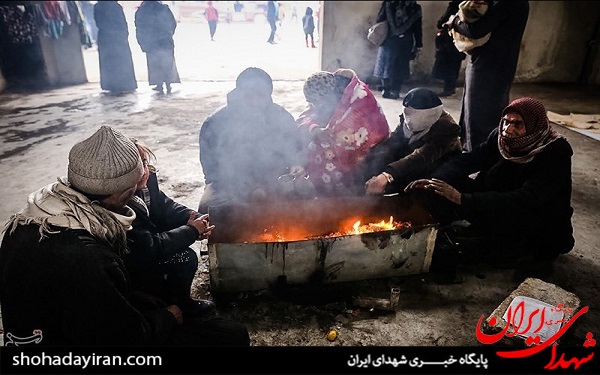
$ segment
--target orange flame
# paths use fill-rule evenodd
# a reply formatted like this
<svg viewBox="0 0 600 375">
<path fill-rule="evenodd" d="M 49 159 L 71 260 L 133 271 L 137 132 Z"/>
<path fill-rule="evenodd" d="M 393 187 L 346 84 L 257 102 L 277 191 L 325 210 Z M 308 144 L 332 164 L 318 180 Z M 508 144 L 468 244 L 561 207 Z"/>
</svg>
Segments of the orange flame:
<svg viewBox="0 0 600 375">
<path fill-rule="evenodd" d="M 381 220 L 380 222 L 370 223 L 362 225 L 360 220 L 356 221 L 350 228 L 343 229 L 340 231 L 331 233 L 324 236 L 323 237 L 327 238 L 368 233 L 383 231 L 393 230 L 411 226 L 410 222 L 396 222 L 393 220 L 393 216 L 390 216 L 389 221 Z M 264 229 L 262 234 L 258 235 L 258 241 L 250 241 L 253 242 L 284 242 L 301 240 L 314 239 L 316 236 L 311 236 L 301 229 L 295 229 L 287 230 L 285 233 L 274 228 Z"/>
</svg>

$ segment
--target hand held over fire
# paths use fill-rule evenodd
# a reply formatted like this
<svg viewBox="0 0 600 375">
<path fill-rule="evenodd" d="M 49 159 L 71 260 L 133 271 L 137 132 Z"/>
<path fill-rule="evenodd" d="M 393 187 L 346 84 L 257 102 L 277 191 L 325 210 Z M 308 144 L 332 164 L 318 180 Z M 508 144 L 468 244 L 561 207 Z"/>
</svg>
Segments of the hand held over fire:
<svg viewBox="0 0 600 375">
<path fill-rule="evenodd" d="M 405 188 L 405 193 L 413 189 L 422 189 L 433 190 L 437 194 L 442 196 L 454 203 L 461 205 L 461 193 L 453 187 L 447 183 L 441 180 L 434 178 L 430 179 L 422 179 L 416 180 L 412 182 Z"/>
<path fill-rule="evenodd" d="M 383 194 L 387 185 L 389 181 L 387 177 L 383 174 L 379 174 L 379 175 L 371 177 L 365 184 L 367 194 L 378 195 Z"/>
<path fill-rule="evenodd" d="M 208 238 L 212 232 L 215 227 L 214 225 L 210 225 L 208 219 L 209 215 L 207 214 L 200 215 L 196 212 L 192 212 L 189 219 L 187 224 L 195 228 L 199 232 L 198 240 L 202 240 Z"/>
</svg>

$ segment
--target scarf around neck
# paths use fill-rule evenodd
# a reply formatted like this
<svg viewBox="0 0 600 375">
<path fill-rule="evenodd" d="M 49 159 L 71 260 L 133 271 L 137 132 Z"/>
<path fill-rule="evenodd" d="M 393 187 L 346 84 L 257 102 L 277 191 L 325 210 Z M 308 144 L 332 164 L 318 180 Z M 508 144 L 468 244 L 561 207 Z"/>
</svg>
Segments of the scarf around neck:
<svg viewBox="0 0 600 375">
<path fill-rule="evenodd" d="M 48 185 L 32 193 L 28 197 L 26 207 L 19 213 L 12 215 L 6 225 L 4 230 L 13 233 L 18 225 L 39 224 L 40 241 L 49 234 L 58 233 L 58 231 L 52 230 L 51 226 L 72 229 L 83 229 L 99 240 L 108 244 L 121 256 L 126 252 L 126 240 L 125 231 L 130 230 L 135 217 L 135 212 L 125 205 L 125 214 L 119 214 L 108 210 L 100 206 L 97 201 L 91 201 L 84 195 L 72 189 L 66 177 L 62 177 L 56 182 Z"/>
<path fill-rule="evenodd" d="M 518 163 L 528 163 L 538 154 L 544 150 L 547 145 L 562 137 L 551 128 L 545 108 L 539 100 L 532 98 L 525 97 L 513 100 L 502 112 L 502 116 L 511 111 L 519 113 L 523 119 L 526 130 L 526 134 L 519 137 L 506 137 L 502 135 L 503 121 L 501 118 L 498 128 L 498 148 L 503 158 Z"/>
</svg>

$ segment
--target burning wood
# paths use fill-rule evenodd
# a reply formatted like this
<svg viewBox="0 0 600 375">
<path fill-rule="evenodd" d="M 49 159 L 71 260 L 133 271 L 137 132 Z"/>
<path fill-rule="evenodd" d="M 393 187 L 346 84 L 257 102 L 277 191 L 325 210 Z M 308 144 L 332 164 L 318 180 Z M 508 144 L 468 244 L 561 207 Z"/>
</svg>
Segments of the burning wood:
<svg viewBox="0 0 600 375">
<path fill-rule="evenodd" d="M 264 229 L 262 234 L 259 235 L 257 240 L 253 240 L 248 242 L 284 242 L 304 240 L 308 240 L 318 238 L 328 238 L 384 231 L 394 230 L 404 228 L 410 228 L 411 226 L 410 222 L 393 221 L 393 216 L 390 216 L 389 221 L 382 220 L 379 222 L 369 223 L 362 225 L 360 220 L 354 222 L 352 226 L 341 230 L 320 236 L 309 235 L 300 229 L 290 229 L 286 231 L 279 230 L 273 227 L 267 228 Z"/>
</svg>

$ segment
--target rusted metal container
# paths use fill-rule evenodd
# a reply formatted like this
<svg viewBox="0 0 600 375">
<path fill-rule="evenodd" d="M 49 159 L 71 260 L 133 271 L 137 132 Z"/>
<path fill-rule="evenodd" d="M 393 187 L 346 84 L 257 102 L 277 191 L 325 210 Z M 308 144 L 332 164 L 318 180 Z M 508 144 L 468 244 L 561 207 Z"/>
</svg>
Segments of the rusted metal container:
<svg viewBox="0 0 600 375">
<path fill-rule="evenodd" d="M 283 279 L 289 285 L 312 283 L 329 283 L 375 279 L 423 273 L 429 270 L 438 227 L 426 210 L 405 194 L 397 196 L 337 198 L 304 200 L 236 206 L 224 206 L 209 208 L 210 222 L 216 226 L 208 244 L 210 280 L 213 293 L 263 290 L 275 286 Z M 381 221 L 391 216 L 397 221 L 410 222 L 410 227 L 375 232 L 331 237 L 330 234 L 358 220 L 364 223 Z M 278 240 L 261 240 L 265 233 L 279 233 Z"/>
</svg>

